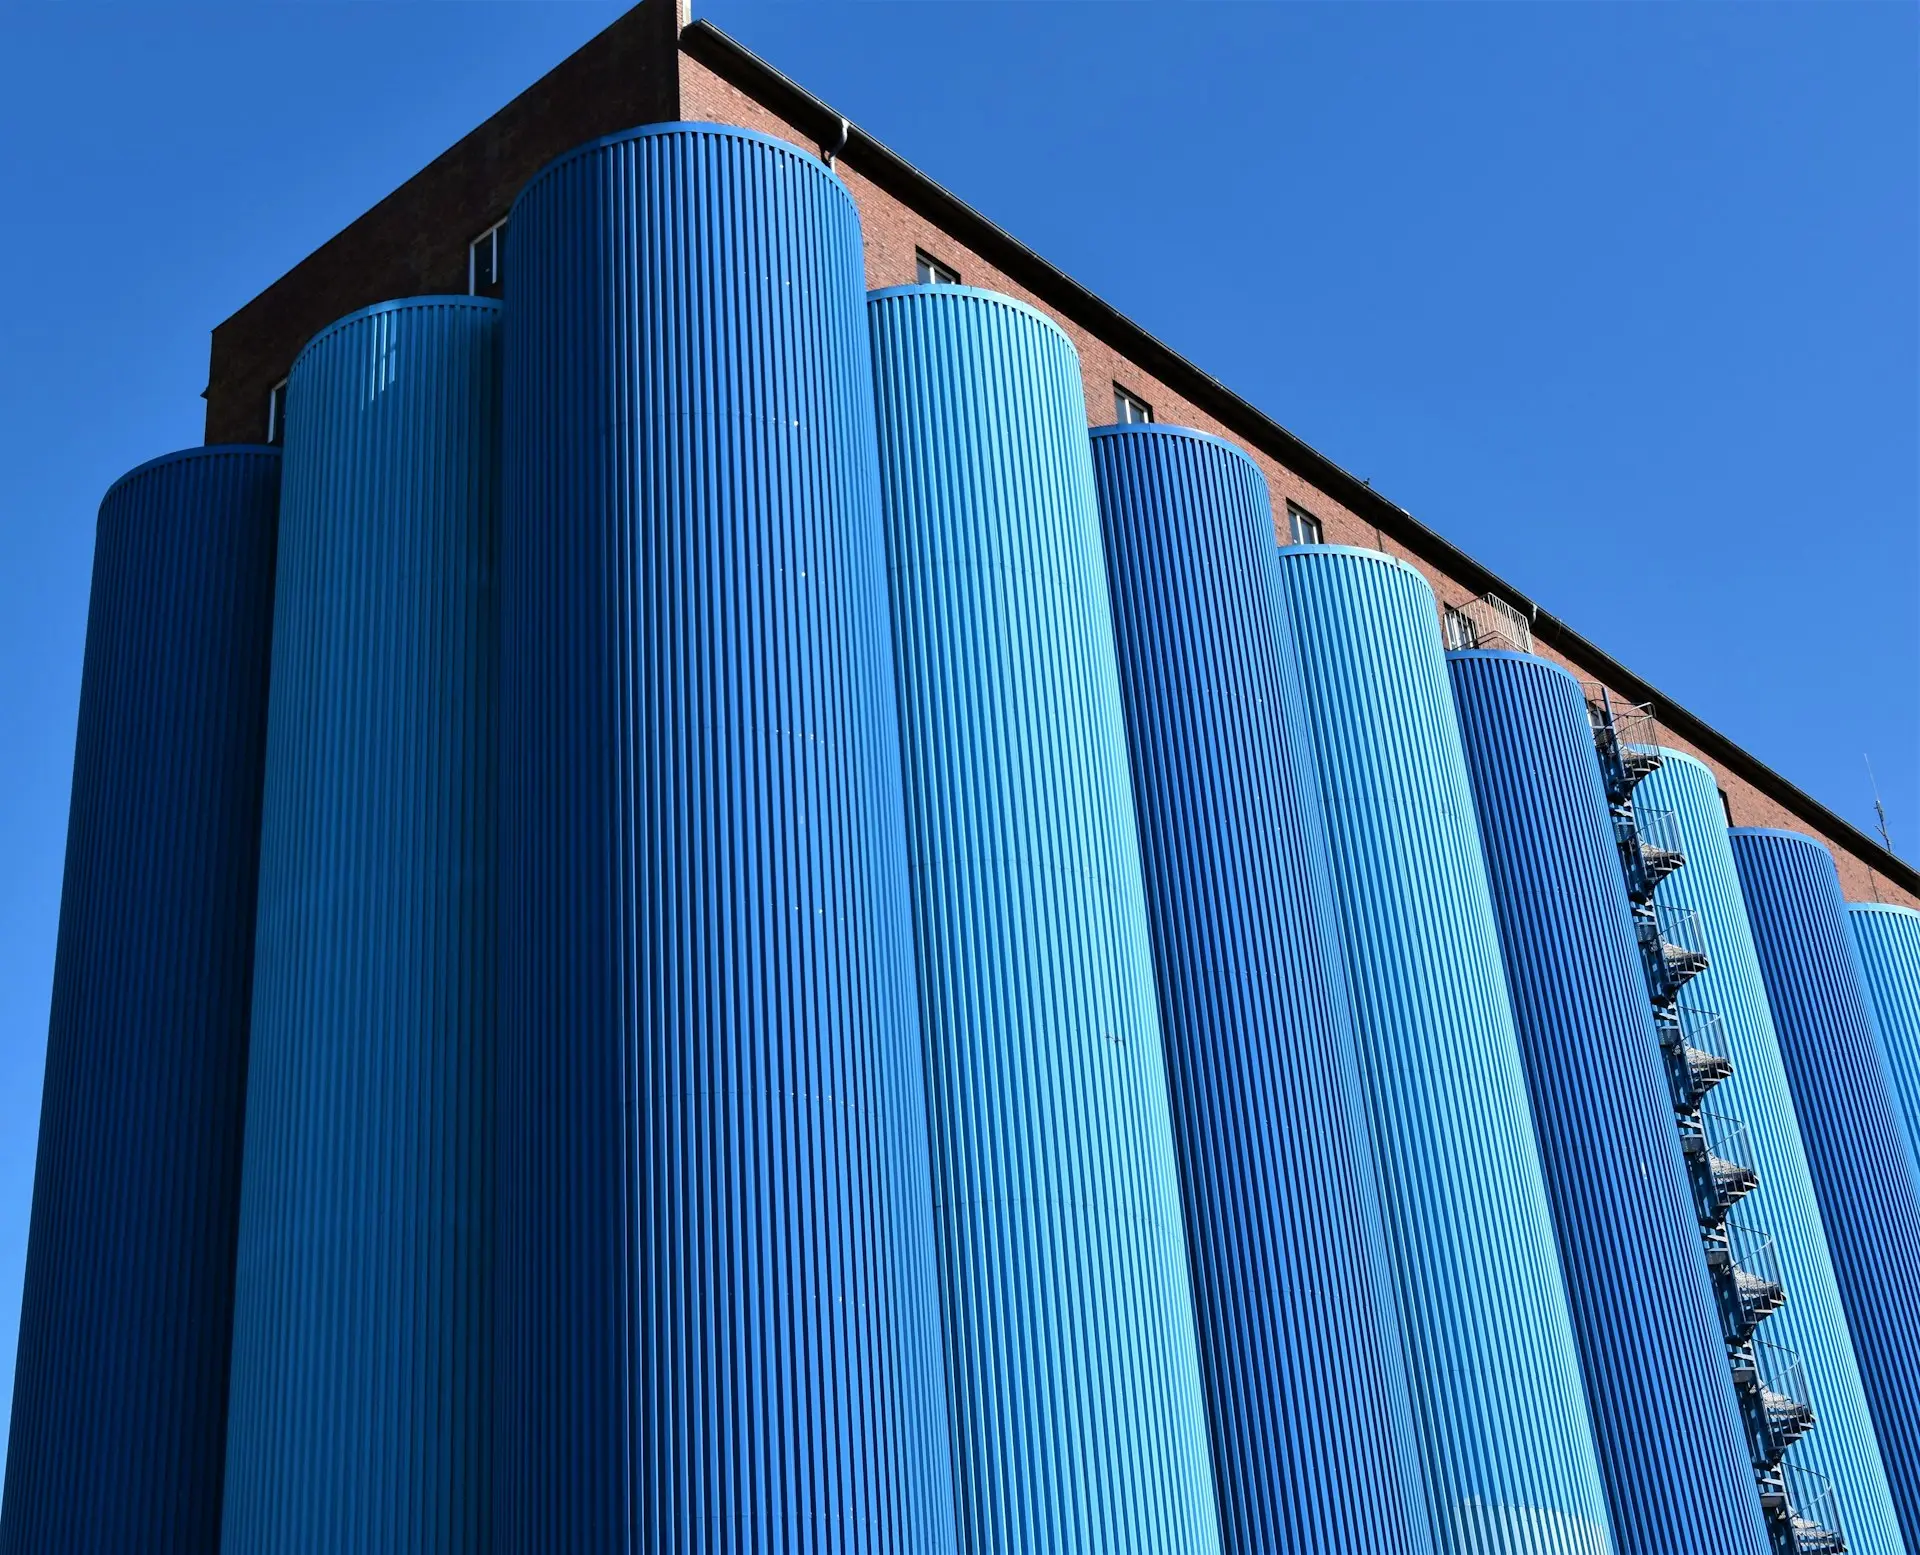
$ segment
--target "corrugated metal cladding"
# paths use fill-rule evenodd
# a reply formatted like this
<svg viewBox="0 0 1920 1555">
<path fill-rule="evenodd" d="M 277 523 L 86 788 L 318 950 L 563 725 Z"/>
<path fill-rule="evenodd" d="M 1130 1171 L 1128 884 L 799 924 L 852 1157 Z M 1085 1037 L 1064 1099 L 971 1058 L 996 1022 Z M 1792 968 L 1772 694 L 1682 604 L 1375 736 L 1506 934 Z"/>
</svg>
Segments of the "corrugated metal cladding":
<svg viewBox="0 0 1920 1555">
<path fill-rule="evenodd" d="M 494 1081 L 493 585 L 497 492 L 499 304 L 460 296 L 384 304 L 343 318 L 308 344 L 291 370 L 275 622 L 224 1531 L 224 1555 L 288 1552 L 467 1552 L 486 1548 Z"/>
<path fill-rule="evenodd" d="M 108 492 L 99 513 L 0 1546 L 9 1555 L 96 1551 L 205 1555 L 218 1541 L 246 1057 L 280 456 L 276 449 L 215 446 L 172 455 L 135 469 Z"/>
<path fill-rule="evenodd" d="M 1813 838 L 1786 831 L 1740 828 L 1728 833 L 1765 985 L 1858 1362 L 1895 1503 L 1910 1547 L 1920 1549 L 1920 1204 L 1858 960 L 1849 937 L 1844 899 L 1831 853 Z"/>
<path fill-rule="evenodd" d="M 1062 330 L 1031 308 L 992 293 L 945 286 L 875 292 L 870 307 L 927 1075 L 962 1549 L 1204 1554 L 1220 1545 L 1111 618 L 1077 356 Z"/>
<path fill-rule="evenodd" d="M 849 195 L 816 159 L 783 142 L 731 127 L 672 123 L 586 145 L 536 174 L 512 210 L 506 302 L 501 602 L 502 1323 L 498 1547 L 504 1551 L 945 1551 L 953 1541 L 938 1302 L 858 217 Z"/>
<path fill-rule="evenodd" d="M 1902 1555 L 1903 1545 L 1839 1294 L 1835 1273 L 1728 838 L 1722 804 L 1711 769 L 1683 753 L 1662 749 L 1662 765 L 1635 790 L 1636 808 L 1674 810 L 1686 865 L 1659 883 L 1658 901 L 1697 912 L 1709 966 L 1686 985 L 1685 1002 L 1721 1015 L 1733 1075 L 1713 1090 L 1711 1107 L 1746 1124 L 1759 1186 L 1734 1211 L 1733 1220 L 1774 1238 L 1787 1303 L 1766 1320 L 1760 1336 L 1801 1356 L 1817 1424 L 1791 1451 L 1790 1458 L 1832 1480 L 1850 1555 Z"/>
<path fill-rule="evenodd" d="M 1449 654 L 1449 668 L 1478 814 L 1534 1118 L 1615 1535 L 1622 1555 L 1767 1555 L 1769 1544 L 1700 1238 L 1583 691 L 1566 671 L 1532 656 L 1484 651 Z"/>
<path fill-rule="evenodd" d="M 1438 1542 L 1447 1551 L 1598 1555 L 1614 1549 L 1505 980 L 1498 936 L 1430 587 L 1412 567 L 1375 552 L 1335 546 L 1289 546 L 1278 550 L 1280 583 L 1297 653 L 1325 810 L 1365 1080 Z"/>
<path fill-rule="evenodd" d="M 1920 912 L 1893 904 L 1850 904 L 1847 910 L 1850 933 L 1860 961 L 1895 1102 L 1906 1136 L 1912 1169 L 1920 1175 Z"/>
<path fill-rule="evenodd" d="M 1430 1544 L 1340 953 L 1311 773 L 1296 759 L 1297 673 L 1275 616 L 1273 520 L 1265 477 L 1240 449 L 1204 434 L 1163 426 L 1097 428 L 1092 441 L 1134 784 L 1225 1546 L 1229 1552 L 1428 1551 Z"/>
</svg>

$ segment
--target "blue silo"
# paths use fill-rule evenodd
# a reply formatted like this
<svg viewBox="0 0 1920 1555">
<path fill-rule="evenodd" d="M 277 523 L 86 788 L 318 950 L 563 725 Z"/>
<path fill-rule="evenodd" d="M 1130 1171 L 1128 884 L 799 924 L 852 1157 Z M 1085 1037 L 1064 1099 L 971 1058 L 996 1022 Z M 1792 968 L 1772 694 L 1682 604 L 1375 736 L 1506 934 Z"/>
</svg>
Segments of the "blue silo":
<svg viewBox="0 0 1920 1555">
<path fill-rule="evenodd" d="M 501 570 L 501 1324 L 497 1548 L 506 1555 L 588 1550 L 936 1552 L 951 1550 L 953 1513 L 860 231 L 852 198 L 819 160 L 784 141 L 724 125 L 655 125 L 583 146 L 537 173 L 512 208 L 505 321 Z"/>
<path fill-rule="evenodd" d="M 1904 1546 L 1859 1372 L 1728 837 L 1722 800 L 1713 774 L 1702 762 L 1678 751 L 1661 749 L 1659 766 L 1635 791 L 1635 805 L 1672 812 L 1686 865 L 1660 883 L 1656 897 L 1664 910 L 1697 915 L 1681 933 L 1697 937 L 1708 964 L 1687 986 L 1686 997 L 1720 1016 L 1732 1075 L 1713 1092 L 1713 1108 L 1743 1126 L 1758 1187 L 1737 1207 L 1730 1225 L 1739 1235 L 1734 1253 L 1757 1279 L 1780 1286 L 1786 1300 L 1762 1325 L 1766 1340 L 1799 1357 L 1816 1425 L 1792 1450 L 1793 1494 L 1817 1520 L 1826 1484 L 1851 1555 L 1903 1555 Z"/>
<path fill-rule="evenodd" d="M 1898 1114 L 1903 1126 L 1916 1179 L 1920 1181 L 1920 911 L 1896 904 L 1854 903 L 1847 907 L 1850 933 L 1860 961 Z"/>
<path fill-rule="evenodd" d="M 110 488 L 99 509 L 0 1546 L 9 1555 L 98 1550 L 204 1555 L 218 1544 L 243 1118 L 280 453 L 265 447 L 206 446 L 141 465 Z"/>
<path fill-rule="evenodd" d="M 1232 1553 L 1366 1549 L 1384 1555 L 1430 1548 L 1344 977 L 1310 772 L 1298 761 L 1297 680 L 1275 613 L 1272 512 L 1265 478 L 1247 454 L 1220 439 L 1178 427 L 1137 425 L 1096 429 L 1092 442 L 1134 787 L 1225 1547 Z"/>
<path fill-rule="evenodd" d="M 1681 1145 L 1583 688 L 1567 671 L 1529 654 L 1471 651 L 1449 655 L 1449 669 L 1474 794 L 1533 1113 L 1615 1535 L 1622 1555 L 1768 1555 L 1768 1538 Z"/>
<path fill-rule="evenodd" d="M 870 311 L 942 1278 L 961 1549 L 1199 1555 L 1220 1548 L 1113 630 L 1077 354 L 1061 329 L 1032 308 L 996 293 L 946 285 L 875 292 Z"/>
<path fill-rule="evenodd" d="M 1911 1548 L 1920 1548 L 1920 1201 L 1858 958 L 1848 933 L 1846 908 L 1834 862 L 1825 845 L 1794 831 L 1740 828 L 1728 833 L 1774 1024 L 1863 1384 L 1901 1524 Z"/>
<path fill-rule="evenodd" d="M 1443 1550 L 1602 1555 L 1614 1547 L 1501 958 L 1500 944 L 1430 586 L 1412 566 L 1374 551 L 1338 546 L 1289 546 L 1278 550 L 1280 586 L 1300 668 L 1354 1001 L 1359 1051 L 1422 1442 L 1433 1527 Z"/>
<path fill-rule="evenodd" d="M 500 304 L 468 297 L 426 297 L 364 309 L 323 330 L 300 354 L 290 375 L 267 754 L 224 1530 L 224 1555 L 303 1551 L 451 1553 L 485 1548 L 492 1264 L 494 863 L 492 795 Z"/>
</svg>

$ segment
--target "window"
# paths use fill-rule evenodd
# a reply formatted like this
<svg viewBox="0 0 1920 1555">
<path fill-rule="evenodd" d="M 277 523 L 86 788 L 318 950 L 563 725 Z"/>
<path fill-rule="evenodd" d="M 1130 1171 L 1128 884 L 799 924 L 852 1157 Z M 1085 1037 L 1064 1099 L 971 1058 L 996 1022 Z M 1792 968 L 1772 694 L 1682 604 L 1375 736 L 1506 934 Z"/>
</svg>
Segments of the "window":
<svg viewBox="0 0 1920 1555">
<path fill-rule="evenodd" d="M 1301 545 L 1315 545 L 1323 543 L 1323 527 L 1319 520 L 1290 501 L 1287 505 L 1290 543 Z"/>
<path fill-rule="evenodd" d="M 1114 390 L 1115 423 L 1119 425 L 1150 424 L 1153 419 L 1151 407 L 1141 398 L 1116 384 Z"/>
<path fill-rule="evenodd" d="M 286 403 L 288 380 L 283 379 L 270 390 L 267 414 L 266 443 L 278 446 L 285 441 Z"/>
<path fill-rule="evenodd" d="M 1444 632 L 1445 646 L 1450 650 L 1474 649 L 1479 643 L 1479 632 L 1474 620 L 1464 612 L 1452 606 L 1446 606 L 1444 612 Z"/>
<path fill-rule="evenodd" d="M 931 257 L 923 251 L 916 250 L 915 263 L 916 283 L 924 285 L 961 285 L 959 273 L 951 267 Z"/>
<path fill-rule="evenodd" d="M 507 222 L 503 219 L 471 242 L 469 250 L 469 295 L 497 297 L 502 296 L 504 250 Z"/>
</svg>

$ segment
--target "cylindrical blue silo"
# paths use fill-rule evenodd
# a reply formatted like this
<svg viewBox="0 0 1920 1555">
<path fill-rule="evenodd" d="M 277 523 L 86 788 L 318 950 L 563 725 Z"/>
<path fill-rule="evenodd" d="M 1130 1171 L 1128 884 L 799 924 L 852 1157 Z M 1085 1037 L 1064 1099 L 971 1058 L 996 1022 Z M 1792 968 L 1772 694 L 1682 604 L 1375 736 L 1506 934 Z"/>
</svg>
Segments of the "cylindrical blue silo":
<svg viewBox="0 0 1920 1555">
<path fill-rule="evenodd" d="M 1768 1555 L 1768 1538 L 1701 1238 L 1583 690 L 1570 673 L 1531 654 L 1475 651 L 1449 654 L 1449 670 L 1480 826 L 1520 1046 L 1615 1535 L 1623 1555 Z"/>
<path fill-rule="evenodd" d="M 1910 1162 L 1920 1182 L 1920 912 L 1902 905 L 1874 903 L 1848 905 L 1849 930 L 1862 968 L 1898 1116 L 1905 1132 Z"/>
<path fill-rule="evenodd" d="M 1831 1482 L 1850 1555 L 1902 1555 L 1904 1547 L 1855 1356 L 1728 838 L 1722 802 L 1712 770 L 1683 753 L 1662 749 L 1660 766 L 1635 789 L 1635 807 L 1673 811 L 1685 866 L 1660 882 L 1656 899 L 1667 907 L 1694 911 L 1708 966 L 1687 985 L 1686 1001 L 1720 1015 L 1733 1074 L 1714 1090 L 1712 1107 L 1745 1123 L 1758 1185 L 1733 1214 L 1736 1222 L 1772 1239 L 1786 1303 L 1764 1321 L 1762 1336 L 1800 1356 L 1817 1425 L 1791 1449 L 1790 1459 Z"/>
<path fill-rule="evenodd" d="M 427 297 L 365 309 L 329 326 L 304 349 L 291 371 L 274 633 L 224 1529 L 224 1555 L 283 1555 L 314 1550 L 444 1555 L 484 1549 L 491 1326 L 494 888 L 492 773 L 499 303 L 467 297 Z"/>
<path fill-rule="evenodd" d="M 851 196 L 816 158 L 781 140 L 725 126 L 668 123 L 582 146 L 536 174 L 513 207 L 506 302 L 501 600 L 501 1366 L 498 1548 L 506 1555 L 593 1551 L 937 1553 L 953 1546 L 947 1429 L 859 224 Z"/>
<path fill-rule="evenodd" d="M 1312 778 L 1296 758 L 1298 696 L 1288 639 L 1276 629 L 1272 512 L 1265 478 L 1247 455 L 1227 442 L 1182 428 L 1139 425 L 1096 429 L 1092 441 L 1188 1236 L 1223 1538 L 1230 1555 L 1365 1549 L 1384 1555 L 1430 1549 L 1404 1366 L 1384 1254 L 1377 1192 Z"/>
<path fill-rule="evenodd" d="M 1430 587 L 1413 567 L 1377 552 L 1337 546 L 1289 546 L 1278 551 L 1280 584 L 1301 673 L 1353 993 L 1359 1049 L 1424 1453 L 1432 1523 L 1443 1550 L 1599 1555 L 1614 1548 L 1501 959 L 1501 950 Z"/>
<path fill-rule="evenodd" d="M 1859 963 L 1848 934 L 1845 904 L 1832 854 L 1814 838 L 1783 830 L 1738 828 L 1728 833 L 1765 987 L 1859 1368 L 1900 1522 L 1911 1548 L 1920 1549 L 1920 1202 Z"/>
<path fill-rule="evenodd" d="M 941 285 L 875 292 L 870 310 L 938 1222 L 961 1546 L 968 1554 L 1020 1550 L 1202 1555 L 1220 1544 L 1128 759 L 1078 357 L 1063 331 L 1031 307 L 986 291 Z"/>
<path fill-rule="evenodd" d="M 280 455 L 272 448 L 209 446 L 155 460 L 121 478 L 102 501 L 98 523 L 0 1545 L 7 1555 L 99 1550 L 204 1555 L 218 1544 L 241 1151 Z"/>
</svg>

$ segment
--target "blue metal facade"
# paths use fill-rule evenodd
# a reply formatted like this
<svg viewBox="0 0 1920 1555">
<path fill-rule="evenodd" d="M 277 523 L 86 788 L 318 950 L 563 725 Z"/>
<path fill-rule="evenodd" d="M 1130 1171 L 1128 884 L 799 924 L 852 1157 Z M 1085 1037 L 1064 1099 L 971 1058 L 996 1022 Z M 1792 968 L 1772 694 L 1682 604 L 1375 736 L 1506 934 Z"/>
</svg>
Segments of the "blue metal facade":
<svg viewBox="0 0 1920 1555">
<path fill-rule="evenodd" d="M 339 321 L 307 346 L 291 370 L 273 646 L 223 1548 L 226 1555 L 327 1551 L 453 1555 L 484 1548 L 490 1389 L 494 1068 L 493 570 L 497 520 L 499 303 L 432 297 L 376 306 Z"/>
<path fill-rule="evenodd" d="M 1854 1354 L 1834 1269 L 1728 838 L 1722 803 L 1712 771 L 1683 752 L 1661 750 L 1661 765 L 1636 790 L 1636 803 L 1674 811 L 1686 866 L 1659 884 L 1656 897 L 1664 906 L 1697 912 L 1700 944 L 1710 963 L 1687 987 L 1687 997 L 1721 1015 L 1733 1075 L 1714 1091 L 1714 1106 L 1747 1127 L 1758 1186 L 1735 1212 L 1735 1220 L 1757 1235 L 1771 1236 L 1787 1301 L 1764 1322 L 1768 1339 L 1795 1351 L 1804 1363 L 1806 1388 L 1818 1425 L 1791 1450 L 1790 1459 L 1831 1480 L 1850 1555 L 1902 1555 L 1904 1548 Z"/>
<path fill-rule="evenodd" d="M 1920 1548 L 1920 1203 L 1860 967 L 1849 936 L 1844 900 L 1833 858 L 1822 844 L 1796 832 L 1741 828 L 1728 833 L 1781 1053 L 1861 1375 L 1897 1511 L 1910 1548 Z"/>
<path fill-rule="evenodd" d="M 1290 546 L 1278 550 L 1280 583 L 1298 658 L 1322 795 L 1387 1225 L 1422 1440 L 1433 1527 L 1443 1550 L 1599 1555 L 1614 1548 L 1501 959 L 1501 950 L 1430 587 L 1413 567 L 1375 552 L 1335 546 Z"/>
<path fill-rule="evenodd" d="M 876 292 L 870 313 L 934 1168 L 961 1549 L 973 1553 L 1027 1550 L 1203 1555 L 1220 1544 L 1112 625 L 1077 354 L 1060 328 L 1024 303 L 967 287 L 939 286 Z"/>
<path fill-rule="evenodd" d="M 535 175 L 512 209 L 507 268 L 501 568 L 501 1325 L 497 1546 L 502 1552 L 665 1551 L 942 1552 L 954 1541 L 927 1152 L 859 224 L 850 196 L 817 159 L 782 141 L 725 126 L 672 123 L 583 146 Z"/>
<path fill-rule="evenodd" d="M 1768 1541 L 1685 1166 L 1583 690 L 1568 672 L 1529 654 L 1479 651 L 1449 654 L 1449 668 L 1477 809 L 1531 1103 L 1614 1529 L 1621 1555 L 1767 1555 Z"/>
<path fill-rule="evenodd" d="M 1297 759 L 1298 678 L 1275 614 L 1273 520 L 1265 478 L 1245 453 L 1215 437 L 1162 425 L 1098 428 L 1092 439 L 1186 1219 L 1224 1543 L 1231 1555 L 1349 1550 L 1391 1555 L 1430 1547 L 1338 937 L 1310 773 Z"/>
<path fill-rule="evenodd" d="M 1911 1167 L 1920 1183 L 1920 912 L 1893 904 L 1850 904 L 1847 910 L 1850 933 L 1862 967 L 1896 1107 L 1905 1132 Z"/>
<path fill-rule="evenodd" d="M 280 459 L 277 449 L 214 446 L 160 458 L 124 476 L 104 497 L 98 522 L 0 1546 L 9 1555 L 99 1551 L 205 1555 L 218 1541 L 241 1147 Z"/>
</svg>

